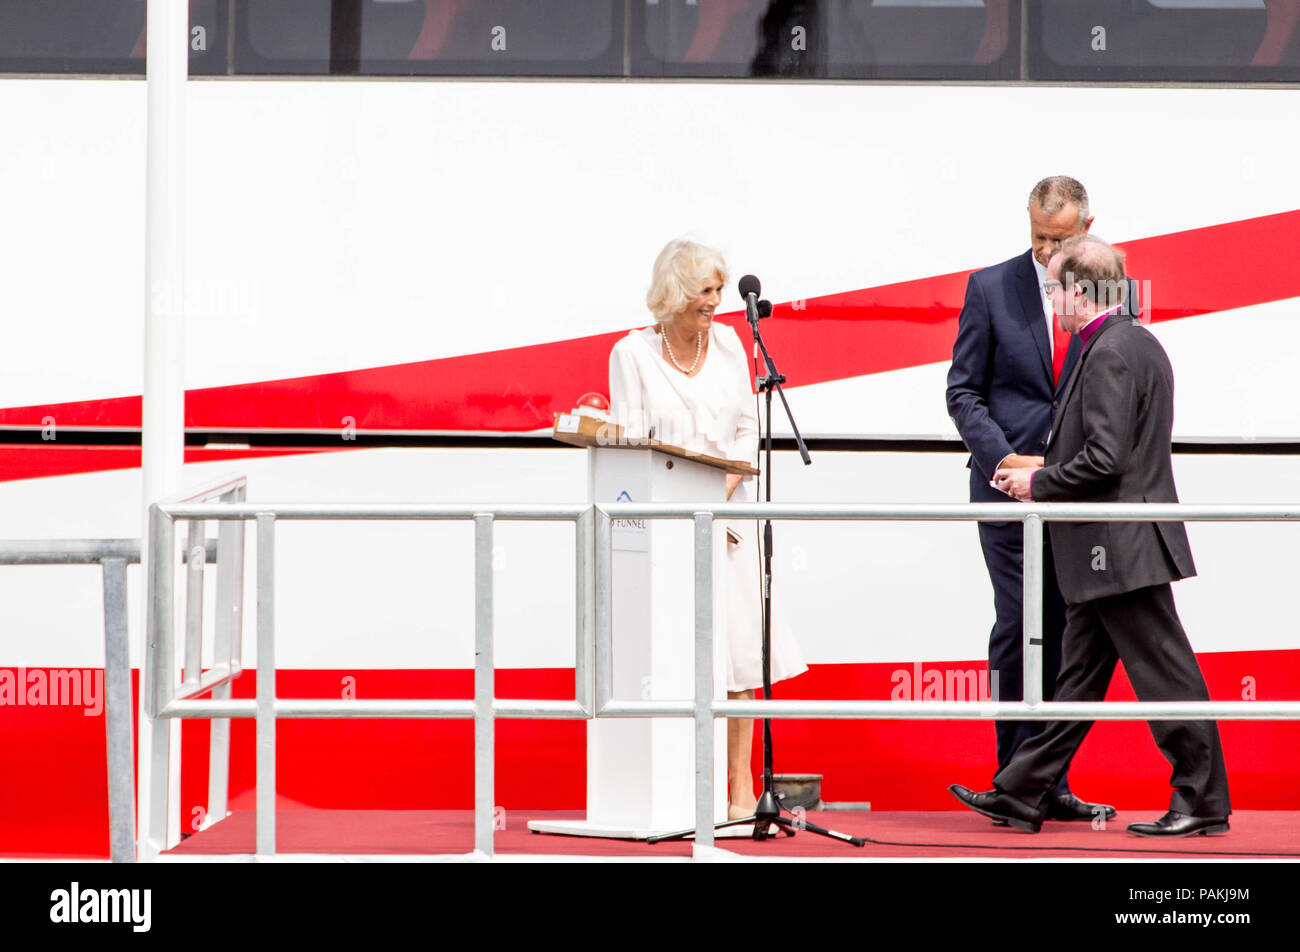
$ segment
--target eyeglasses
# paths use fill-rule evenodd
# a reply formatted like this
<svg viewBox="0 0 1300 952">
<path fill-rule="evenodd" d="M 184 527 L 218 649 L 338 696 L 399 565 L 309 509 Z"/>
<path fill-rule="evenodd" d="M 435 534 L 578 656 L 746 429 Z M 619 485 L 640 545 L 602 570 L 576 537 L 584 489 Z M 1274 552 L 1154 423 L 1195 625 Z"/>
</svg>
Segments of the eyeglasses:
<svg viewBox="0 0 1300 952">
<path fill-rule="evenodd" d="M 1050 294 L 1054 290 L 1063 288 L 1062 282 L 1057 281 L 1045 281 L 1043 286 L 1045 294 Z"/>
</svg>

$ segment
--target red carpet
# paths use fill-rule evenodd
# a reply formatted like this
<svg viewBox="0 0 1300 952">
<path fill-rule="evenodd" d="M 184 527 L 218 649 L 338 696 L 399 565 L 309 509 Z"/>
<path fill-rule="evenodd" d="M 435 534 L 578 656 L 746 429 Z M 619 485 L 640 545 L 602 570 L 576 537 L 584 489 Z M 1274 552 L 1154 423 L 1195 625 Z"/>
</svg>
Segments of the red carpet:
<svg viewBox="0 0 1300 952">
<path fill-rule="evenodd" d="M 1102 830 L 1092 830 L 1089 824 L 1048 823 L 1037 836 L 992 826 L 986 819 L 969 812 L 809 812 L 808 822 L 876 841 L 860 849 L 804 831 L 793 837 L 780 836 L 760 843 L 747 839 L 717 839 L 716 846 L 745 856 L 787 858 L 1070 858 L 1220 859 L 1287 856 L 1300 857 L 1300 813 L 1292 811 L 1246 811 L 1233 814 L 1230 834 L 1165 841 L 1139 838 L 1125 832 L 1127 823 L 1153 820 L 1161 810 L 1124 810 Z M 473 817 L 471 811 L 316 810 L 288 808 L 277 813 L 277 851 L 283 853 L 378 854 L 465 854 L 473 849 Z M 582 818 L 581 811 L 516 811 L 505 813 L 495 839 L 497 854 L 652 858 L 690 856 L 690 843 L 647 844 L 628 841 L 529 833 L 529 819 Z M 224 821 L 183 841 L 172 853 L 189 855 L 253 853 L 255 838 L 253 811 L 237 810 Z"/>
</svg>

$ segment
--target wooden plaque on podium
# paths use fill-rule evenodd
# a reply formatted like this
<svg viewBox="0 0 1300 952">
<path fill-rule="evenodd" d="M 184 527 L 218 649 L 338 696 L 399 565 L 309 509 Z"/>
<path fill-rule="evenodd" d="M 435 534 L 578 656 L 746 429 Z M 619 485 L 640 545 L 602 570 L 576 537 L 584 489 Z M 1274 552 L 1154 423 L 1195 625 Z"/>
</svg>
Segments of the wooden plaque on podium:
<svg viewBox="0 0 1300 952">
<path fill-rule="evenodd" d="M 758 476 L 760 471 L 748 462 L 720 458 L 692 452 L 681 447 L 651 439 L 624 439 L 622 427 L 617 424 L 603 421 L 580 414 L 556 414 L 554 428 L 552 435 L 554 439 L 574 446 L 640 450 L 652 449 L 670 456 L 702 463 L 728 473 Z"/>
</svg>

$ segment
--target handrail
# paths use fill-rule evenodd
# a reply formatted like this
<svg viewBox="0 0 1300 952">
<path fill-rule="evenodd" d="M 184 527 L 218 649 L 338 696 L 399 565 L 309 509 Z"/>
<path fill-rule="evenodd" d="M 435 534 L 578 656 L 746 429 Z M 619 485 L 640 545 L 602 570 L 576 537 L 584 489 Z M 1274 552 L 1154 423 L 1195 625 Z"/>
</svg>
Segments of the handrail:
<svg viewBox="0 0 1300 952">
<path fill-rule="evenodd" d="M 1072 720 L 1300 719 L 1300 701 L 1042 702 L 1041 643 L 1042 530 L 1047 521 L 1300 521 L 1300 507 L 1284 505 L 1098 504 L 1064 503 L 846 505 L 745 503 L 550 505 L 298 504 L 177 502 L 150 507 L 151 553 L 171 552 L 175 520 L 214 520 L 235 525 L 254 519 L 258 526 L 258 695 L 255 700 L 199 699 L 164 674 L 170 669 L 171 616 L 170 567 L 151 557 L 149 665 L 152 687 L 148 715 L 159 723 L 183 717 L 255 717 L 257 738 L 257 854 L 265 857 L 275 853 L 274 800 L 275 722 L 279 717 L 429 717 L 474 718 L 475 730 L 475 856 L 492 856 L 494 718 L 692 717 L 695 721 L 696 845 L 712 846 L 713 722 L 715 717 Z M 1016 702 L 725 700 L 712 697 L 712 528 L 717 518 L 862 521 L 1021 521 L 1025 528 L 1024 699 Z M 475 690 L 473 700 L 287 700 L 274 697 L 274 527 L 277 520 L 469 520 L 475 523 Z M 575 524 L 577 597 L 575 701 L 496 699 L 493 695 L 492 549 L 494 524 L 499 520 L 571 521 Z M 615 699 L 612 684 L 612 523 L 619 518 L 694 520 L 696 667 L 694 697 L 648 701 Z M 160 825 L 152 824 L 145 837 L 150 859 L 167 849 Z M 167 776 L 165 761 L 155 778 Z"/>
<path fill-rule="evenodd" d="M 108 784 L 110 859 L 116 863 L 133 862 L 135 857 L 135 804 L 132 733 L 132 697 L 128 641 L 126 565 L 140 563 L 140 539 L 66 539 L 0 540 L 0 565 L 101 565 L 103 579 L 105 674 L 104 706 Z M 217 548 L 215 542 L 204 546 L 204 561 L 216 562 Z"/>
<path fill-rule="evenodd" d="M 709 503 L 686 505 L 678 503 L 601 503 L 594 508 L 618 518 L 688 518 L 698 512 L 708 512 L 716 519 L 927 521 L 1022 521 L 1034 514 L 1051 521 L 1300 521 L 1300 506 L 1268 504 L 1066 503 L 869 504 Z M 570 519 L 593 508 L 590 504 L 469 504 L 439 505 L 390 503 L 386 504 L 196 504 L 159 504 L 162 511 L 171 519 L 251 520 L 263 512 L 273 513 L 277 520 L 439 520 L 448 519 L 473 520 L 476 514 L 489 512 L 502 520 L 541 520 Z"/>
<path fill-rule="evenodd" d="M 492 854 L 493 722 L 496 717 L 591 718 L 591 645 L 595 644 L 593 612 L 594 521 L 589 505 L 527 506 L 352 506 L 183 501 L 150 506 L 150 581 L 145 714 L 153 732 L 152 809 L 142 836 L 141 857 L 154 860 L 168 847 L 167 810 L 171 792 L 170 749 L 166 741 L 171 719 L 189 717 L 254 718 L 256 741 L 256 851 L 260 857 L 275 853 L 275 772 L 276 720 L 280 717 L 459 717 L 475 719 L 476 851 Z M 411 519 L 472 520 L 475 524 L 475 699 L 471 701 L 382 701 L 278 699 L 275 695 L 275 644 L 274 615 L 275 523 L 280 519 Z M 495 521 L 572 521 L 576 531 L 575 701 L 493 699 L 492 535 Z M 220 686 L 207 701 L 196 697 L 206 691 L 207 681 L 187 676 L 198 667 L 186 663 L 187 679 L 178 682 L 175 675 L 171 552 L 175 551 L 175 521 L 191 521 L 190 539 L 205 520 L 217 520 L 223 529 L 238 527 L 241 554 L 243 522 L 253 519 L 257 525 L 257 698 L 232 701 L 229 682 L 241 672 L 237 641 L 229 658 L 229 674 L 219 673 L 213 678 Z M 187 658 L 201 637 L 201 614 L 193 609 L 203 592 L 191 572 L 185 605 Z M 222 769 L 219 813 L 215 778 L 209 793 L 209 820 L 223 818 L 228 774 Z M 218 590 L 226 561 L 218 559 Z M 216 778 L 216 750 L 214 741 L 212 777 Z M 224 614 L 218 597 L 218 619 Z M 242 566 L 242 555 L 232 561 Z"/>
<path fill-rule="evenodd" d="M 140 564 L 140 540 L 131 538 L 117 539 L 68 539 L 0 540 L 0 565 L 90 565 L 101 564 L 106 560 L 119 559 L 129 564 Z M 210 564 L 216 561 L 217 550 L 215 540 L 208 540 L 205 550 L 205 559 Z M 188 552 L 184 555 L 188 561 Z"/>
<path fill-rule="evenodd" d="M 241 673 L 244 552 L 244 525 L 240 522 L 220 522 L 216 540 L 206 540 L 205 521 L 191 520 L 181 561 L 186 567 L 183 681 L 172 686 L 180 697 L 192 698 L 209 693 L 216 704 L 230 703 L 231 681 Z M 143 720 L 140 731 L 150 733 L 150 814 L 145 820 L 146 829 L 160 822 L 165 826 L 172 805 L 170 769 L 171 722 L 152 717 L 152 704 L 161 684 L 173 685 L 172 599 L 174 535 L 163 541 L 155 533 L 150 539 L 148 578 L 146 659 L 142 674 Z M 228 800 L 230 747 L 230 720 L 214 715 L 209 738 L 209 783 L 207 808 L 200 829 L 225 818 Z M 200 547 L 212 551 L 217 568 L 212 667 L 205 673 L 202 668 L 202 619 L 205 572 L 193 556 Z M 227 476 L 180 501 L 200 505 L 235 505 L 246 499 L 247 481 L 244 476 Z M 167 612 L 166 639 L 159 640 L 158 613 Z M 147 836 L 140 837 L 140 858 L 152 858 Z"/>
</svg>

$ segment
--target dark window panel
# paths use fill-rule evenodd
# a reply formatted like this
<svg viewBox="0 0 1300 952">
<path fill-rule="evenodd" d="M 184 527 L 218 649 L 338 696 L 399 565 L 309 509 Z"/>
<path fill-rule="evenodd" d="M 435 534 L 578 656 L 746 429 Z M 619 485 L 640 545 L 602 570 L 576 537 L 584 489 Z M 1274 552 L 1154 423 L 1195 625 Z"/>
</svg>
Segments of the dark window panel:
<svg viewBox="0 0 1300 952">
<path fill-rule="evenodd" d="M 1300 78 L 1300 4 L 1292 0 L 1043 0 L 1030 19 L 1031 78 L 1053 80 L 1170 81 L 1294 81 Z"/>
<path fill-rule="evenodd" d="M 641 42 L 633 61 L 637 75 L 698 76 L 762 76 L 826 78 L 1016 79 L 1019 68 L 1019 4 L 1010 0 L 700 0 L 635 0 L 634 34 Z"/>
<path fill-rule="evenodd" d="M 405 75 L 460 75 L 615 76 L 623 74 L 623 3 L 619 0 L 239 0 L 237 72 L 249 73 Z"/>
<path fill-rule="evenodd" d="M 765 0 L 705 0 L 704 5 L 686 3 L 682 0 L 633 0 L 643 7 L 645 41 L 649 54 L 668 71 L 674 66 L 686 67 L 682 72 L 688 74 L 691 69 L 698 68 L 705 76 L 711 68 L 729 75 L 748 75 L 750 63 L 759 52 L 762 23 L 768 4 Z"/>
<path fill-rule="evenodd" d="M 236 72 L 329 73 L 331 45 L 331 0 L 249 0 L 239 3 L 236 24 Z"/>
<path fill-rule="evenodd" d="M 216 75 L 229 73 L 229 18 L 231 6 L 230 0 L 190 0 L 190 38 L 189 70 L 191 75 Z M 202 28 L 201 35 L 195 28 Z"/>
<path fill-rule="evenodd" d="M 3 0 L 0 4 L 0 72 L 142 74 L 145 70 L 145 0 Z M 191 43 L 190 72 L 194 75 L 227 72 L 228 0 L 190 0 Z"/>
<path fill-rule="evenodd" d="M 390 75 L 780 77 L 947 80 L 1000 80 L 1020 78 L 1021 0 L 313 0 L 191 0 L 191 75 L 237 73 Z M 1300 0 L 1035 0 L 1029 4 L 1027 78 L 1042 81 L 1300 81 Z M 145 0 L 0 0 L 0 72 L 141 74 L 144 69 Z M 628 47 L 624 58 L 625 15 Z"/>
</svg>

